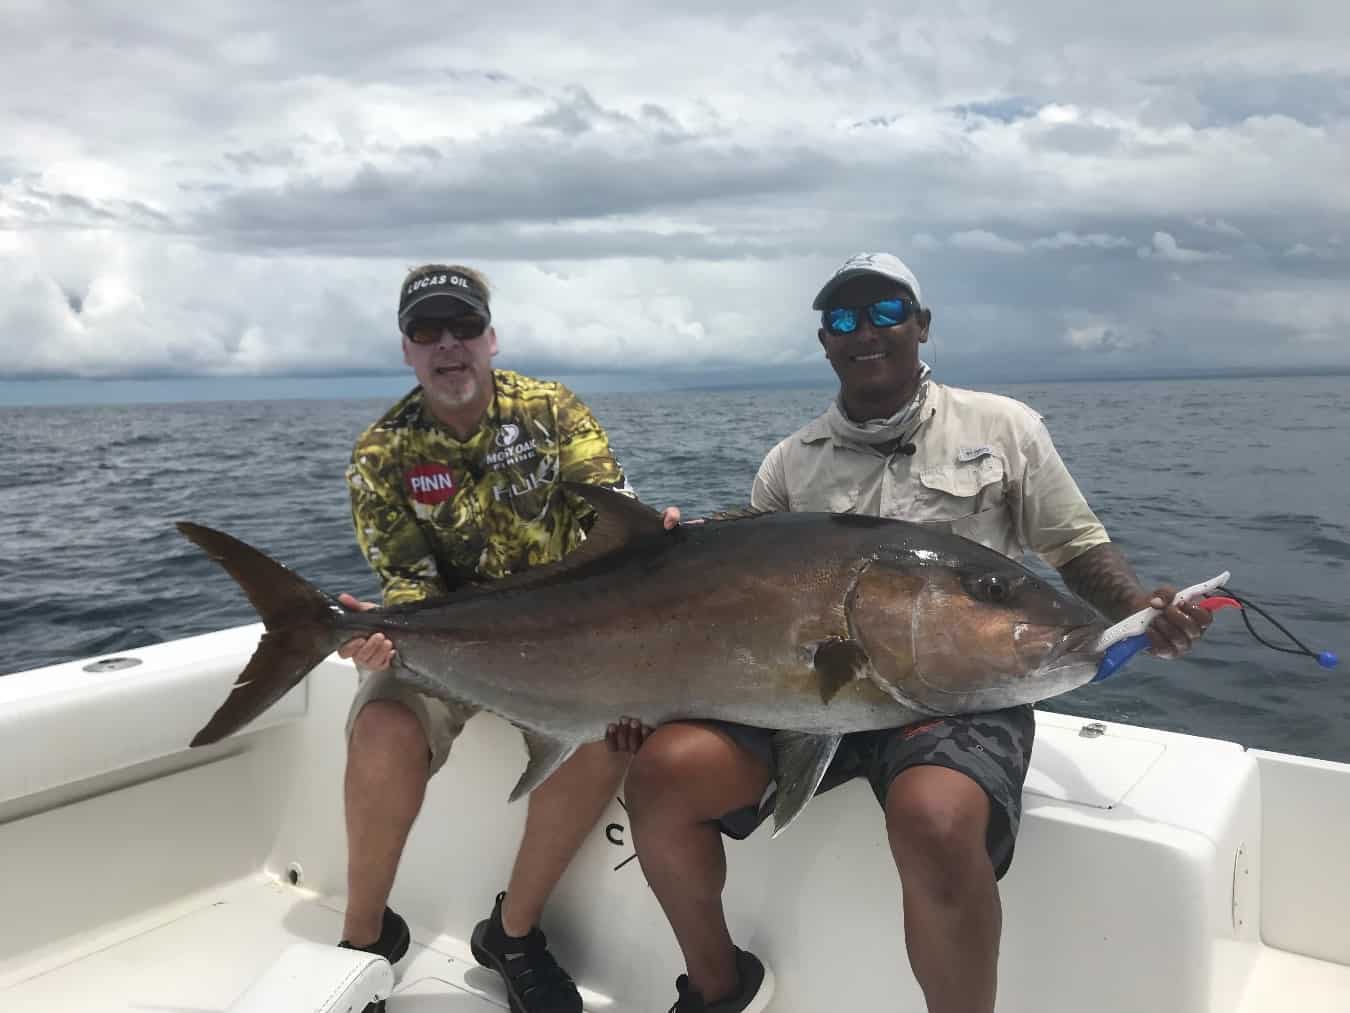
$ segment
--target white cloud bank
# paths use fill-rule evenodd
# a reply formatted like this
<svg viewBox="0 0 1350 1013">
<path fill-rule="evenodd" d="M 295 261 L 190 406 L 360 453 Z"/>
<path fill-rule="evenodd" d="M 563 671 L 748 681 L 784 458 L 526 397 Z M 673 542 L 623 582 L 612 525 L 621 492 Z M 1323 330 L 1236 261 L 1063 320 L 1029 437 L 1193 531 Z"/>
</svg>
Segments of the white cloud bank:
<svg viewBox="0 0 1350 1013">
<path fill-rule="evenodd" d="M 392 300 L 402 271 L 420 261 L 454 259 L 483 266 L 495 284 L 504 360 L 549 370 L 821 369 L 809 299 L 836 262 L 857 249 L 893 249 L 918 271 L 934 309 L 944 365 L 1013 363 L 1022 373 L 1127 369 L 1146 345 L 1156 368 L 1350 364 L 1344 279 L 1350 272 L 1350 188 L 1343 182 L 1350 141 L 1350 80 L 1342 66 L 1350 8 L 1323 0 L 1281 14 L 1216 4 L 1183 9 L 1151 2 L 1066 22 L 1058 5 L 1020 4 L 1016 13 L 922 2 L 899 17 L 879 7 L 643 5 L 590 14 L 541 4 L 480 9 L 470 18 L 345 3 L 166 8 L 145 16 L 113 3 L 10 5 L 0 49 L 0 134 L 9 139 L 0 156 L 0 377 L 309 373 L 399 368 Z"/>
</svg>

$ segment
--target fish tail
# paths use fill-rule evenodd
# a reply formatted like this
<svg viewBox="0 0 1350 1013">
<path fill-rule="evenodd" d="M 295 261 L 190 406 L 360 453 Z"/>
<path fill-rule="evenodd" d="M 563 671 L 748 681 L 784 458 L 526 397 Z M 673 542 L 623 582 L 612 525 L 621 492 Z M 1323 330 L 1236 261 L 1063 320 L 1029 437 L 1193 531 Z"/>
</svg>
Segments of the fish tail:
<svg viewBox="0 0 1350 1013">
<path fill-rule="evenodd" d="M 219 741 L 255 719 L 289 691 L 345 639 L 336 620 L 344 611 L 337 601 L 264 553 L 225 533 L 186 521 L 175 525 L 182 534 L 205 551 L 234 578 L 254 606 L 267 629 L 256 650 L 221 706 L 191 741 L 192 748 Z"/>
</svg>

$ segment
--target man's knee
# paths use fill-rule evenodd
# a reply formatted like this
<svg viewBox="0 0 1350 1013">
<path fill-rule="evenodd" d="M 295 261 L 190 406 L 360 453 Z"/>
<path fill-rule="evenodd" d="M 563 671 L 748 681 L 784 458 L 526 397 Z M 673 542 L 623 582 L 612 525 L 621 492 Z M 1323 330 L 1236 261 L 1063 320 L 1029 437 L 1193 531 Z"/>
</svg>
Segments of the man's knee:
<svg viewBox="0 0 1350 1013">
<path fill-rule="evenodd" d="M 757 801 L 769 776 L 758 760 L 724 735 L 704 725 L 676 723 L 658 728 L 645 742 L 632 760 L 625 784 L 625 798 L 631 811 L 638 820 L 658 808 L 669 808 L 687 815 L 692 811 L 698 818 L 713 819 L 735 807 Z"/>
<path fill-rule="evenodd" d="M 989 798 L 979 784 L 966 775 L 943 767 L 921 766 L 904 771 L 891 783 L 886 802 L 886 825 L 892 852 L 903 878 L 908 872 L 922 877 L 926 884 L 945 894 L 959 893 L 969 881 L 971 872 L 989 866 L 986 841 L 991 812 Z"/>
<path fill-rule="evenodd" d="M 349 739 L 349 757 L 359 761 L 372 756 L 388 756 L 391 754 L 429 756 L 429 746 L 426 734 L 417 716 L 405 705 L 393 700 L 374 700 L 362 707 L 353 723 Z"/>
<path fill-rule="evenodd" d="M 708 733 L 696 726 L 673 724 L 658 728 L 646 740 L 631 761 L 625 785 L 627 799 L 630 805 L 642 806 L 661 797 L 681 793 L 691 781 L 710 766 Z"/>
</svg>

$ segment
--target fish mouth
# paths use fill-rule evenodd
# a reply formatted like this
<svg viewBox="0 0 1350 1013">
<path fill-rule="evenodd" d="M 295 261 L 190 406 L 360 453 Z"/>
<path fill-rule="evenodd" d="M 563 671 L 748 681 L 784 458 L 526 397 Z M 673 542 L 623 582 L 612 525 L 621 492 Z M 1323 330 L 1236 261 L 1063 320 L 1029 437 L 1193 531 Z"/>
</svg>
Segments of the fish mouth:
<svg viewBox="0 0 1350 1013">
<path fill-rule="evenodd" d="M 1094 660 L 1100 657 L 1102 652 L 1096 647 L 1105 627 L 1100 621 L 1069 628 L 1052 650 L 1046 660 L 1050 665 L 1068 658 L 1075 660 Z"/>
<path fill-rule="evenodd" d="M 1046 654 L 1025 673 L 1024 679 L 1040 684 L 1045 691 L 1041 696 L 1042 699 L 1057 695 L 1085 683 L 1096 670 L 1100 655 L 1094 646 L 1105 626 L 1100 621 L 1085 625 L 1059 628 L 1057 640 Z"/>
</svg>

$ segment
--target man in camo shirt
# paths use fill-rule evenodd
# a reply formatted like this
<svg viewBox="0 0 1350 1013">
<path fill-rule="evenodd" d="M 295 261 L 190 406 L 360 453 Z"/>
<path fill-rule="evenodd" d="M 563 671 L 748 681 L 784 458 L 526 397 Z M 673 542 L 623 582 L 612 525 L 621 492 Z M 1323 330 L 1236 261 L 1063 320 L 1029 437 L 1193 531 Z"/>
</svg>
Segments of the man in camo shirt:
<svg viewBox="0 0 1350 1013">
<path fill-rule="evenodd" d="M 384 605 L 413 603 L 561 559 L 582 540 L 594 514 L 583 501 L 562 491 L 561 481 L 582 482 L 630 492 L 605 434 L 586 406 L 561 384 L 490 368 L 498 347 L 485 279 L 471 268 L 430 264 L 409 272 L 400 291 L 398 320 L 405 359 L 420 383 L 358 439 L 347 474 L 358 544 L 382 583 Z M 342 945 L 380 953 L 395 962 L 410 944 L 406 922 L 386 906 L 403 848 L 431 777 L 441 766 L 473 709 L 419 693 L 393 678 L 394 650 L 383 634 L 352 640 L 339 651 L 365 670 L 348 722 L 348 762 L 344 787 L 348 843 L 348 901 Z M 472 935 L 475 957 L 504 976 L 514 1013 L 581 1013 L 577 987 L 550 954 L 537 923 L 547 898 L 621 781 L 628 758 L 598 743 L 583 747 L 530 796 L 525 830 L 507 889 Z M 371 607 L 344 595 L 348 607 Z"/>
</svg>

